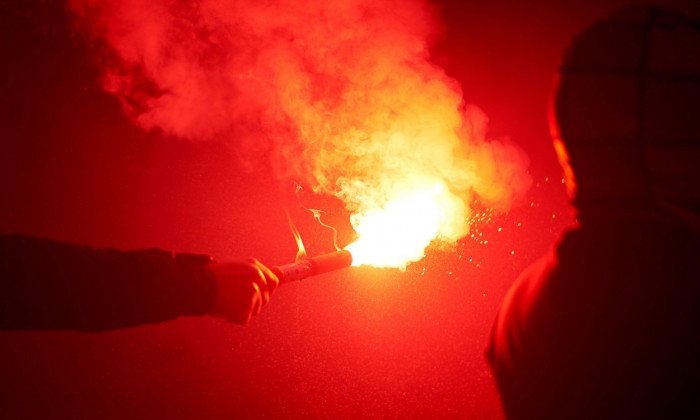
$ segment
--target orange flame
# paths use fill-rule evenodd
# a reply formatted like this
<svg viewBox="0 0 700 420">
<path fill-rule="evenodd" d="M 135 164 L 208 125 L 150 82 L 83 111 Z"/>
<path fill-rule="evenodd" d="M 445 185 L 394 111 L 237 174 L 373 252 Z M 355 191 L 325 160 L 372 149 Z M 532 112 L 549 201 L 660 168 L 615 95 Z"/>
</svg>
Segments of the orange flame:
<svg viewBox="0 0 700 420">
<path fill-rule="evenodd" d="M 287 216 L 289 227 L 292 233 L 298 248 L 298 250 L 295 258 L 295 262 L 299 262 L 301 260 L 305 259 L 307 255 L 305 249 L 301 236 L 293 221 L 289 212 L 285 210 Z"/>
</svg>

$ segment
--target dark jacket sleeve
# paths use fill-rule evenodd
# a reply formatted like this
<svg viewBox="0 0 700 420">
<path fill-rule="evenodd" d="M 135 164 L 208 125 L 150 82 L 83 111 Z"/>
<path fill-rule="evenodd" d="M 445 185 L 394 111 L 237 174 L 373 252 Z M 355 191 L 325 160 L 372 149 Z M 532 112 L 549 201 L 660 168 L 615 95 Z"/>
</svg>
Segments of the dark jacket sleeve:
<svg viewBox="0 0 700 420">
<path fill-rule="evenodd" d="M 56 241 L 17 235 L 0 235 L 0 329 L 65 330 L 100 331 L 170 320 L 182 315 L 200 315 L 209 312 L 216 301 L 216 280 L 202 268 L 212 261 L 208 255 L 180 254 L 154 249 L 127 252 L 111 249 L 99 249 Z"/>
</svg>

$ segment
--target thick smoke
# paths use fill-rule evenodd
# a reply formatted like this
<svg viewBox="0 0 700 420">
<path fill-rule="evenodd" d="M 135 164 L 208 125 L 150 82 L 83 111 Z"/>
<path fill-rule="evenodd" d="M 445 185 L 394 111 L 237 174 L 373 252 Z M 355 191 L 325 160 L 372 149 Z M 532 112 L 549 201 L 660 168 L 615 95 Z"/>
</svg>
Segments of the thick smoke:
<svg viewBox="0 0 700 420">
<path fill-rule="evenodd" d="M 249 161 L 259 155 L 271 160 L 279 176 L 301 180 L 320 192 L 335 194 L 343 200 L 350 211 L 360 214 L 412 190 L 429 188 L 439 181 L 450 190 L 449 219 L 439 234 L 445 239 L 457 239 L 466 233 L 469 205 L 475 193 L 490 205 L 506 206 L 530 184 L 525 172 L 526 158 L 512 145 L 484 140 L 486 117 L 474 108 L 464 108 L 460 86 L 429 60 L 428 45 L 438 26 L 432 6 L 425 0 L 195 0 L 69 0 L 80 29 L 94 41 L 103 64 L 103 87 L 120 99 L 127 113 L 141 126 L 181 138 L 225 141 Z"/>
</svg>

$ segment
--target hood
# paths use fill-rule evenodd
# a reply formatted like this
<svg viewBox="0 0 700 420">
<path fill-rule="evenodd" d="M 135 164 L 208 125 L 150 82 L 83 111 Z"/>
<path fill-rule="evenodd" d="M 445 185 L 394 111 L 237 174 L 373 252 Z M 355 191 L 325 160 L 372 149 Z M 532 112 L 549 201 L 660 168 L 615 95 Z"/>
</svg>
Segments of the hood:
<svg viewBox="0 0 700 420">
<path fill-rule="evenodd" d="M 573 40 L 562 61 L 551 105 L 552 136 L 571 188 L 572 202 L 579 214 L 614 212 L 630 215 L 650 214 L 679 219 L 700 227 L 700 24 L 675 12 L 651 6 L 631 6 L 613 13 L 608 19 L 596 23 Z"/>
</svg>

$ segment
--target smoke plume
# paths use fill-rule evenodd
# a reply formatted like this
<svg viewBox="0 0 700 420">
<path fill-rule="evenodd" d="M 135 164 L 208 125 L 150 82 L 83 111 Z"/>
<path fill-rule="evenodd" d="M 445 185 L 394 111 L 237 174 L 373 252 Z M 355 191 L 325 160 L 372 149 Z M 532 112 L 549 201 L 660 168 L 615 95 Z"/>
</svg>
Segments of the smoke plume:
<svg viewBox="0 0 700 420">
<path fill-rule="evenodd" d="M 104 89 L 119 98 L 129 116 L 146 130 L 157 129 L 180 139 L 226 141 L 249 161 L 259 155 L 271 160 L 278 175 L 303 181 L 319 192 L 337 195 L 357 217 L 411 191 L 429 189 L 438 182 L 447 188 L 450 202 L 439 237 L 450 241 L 465 235 L 469 204 L 476 194 L 489 205 L 506 206 L 529 185 L 525 156 L 512 144 L 485 140 L 486 117 L 474 107 L 465 107 L 460 86 L 429 60 L 429 44 L 439 28 L 434 7 L 425 0 L 150 0 L 68 0 L 80 29 L 94 42 L 103 66 L 102 81 Z"/>
</svg>

